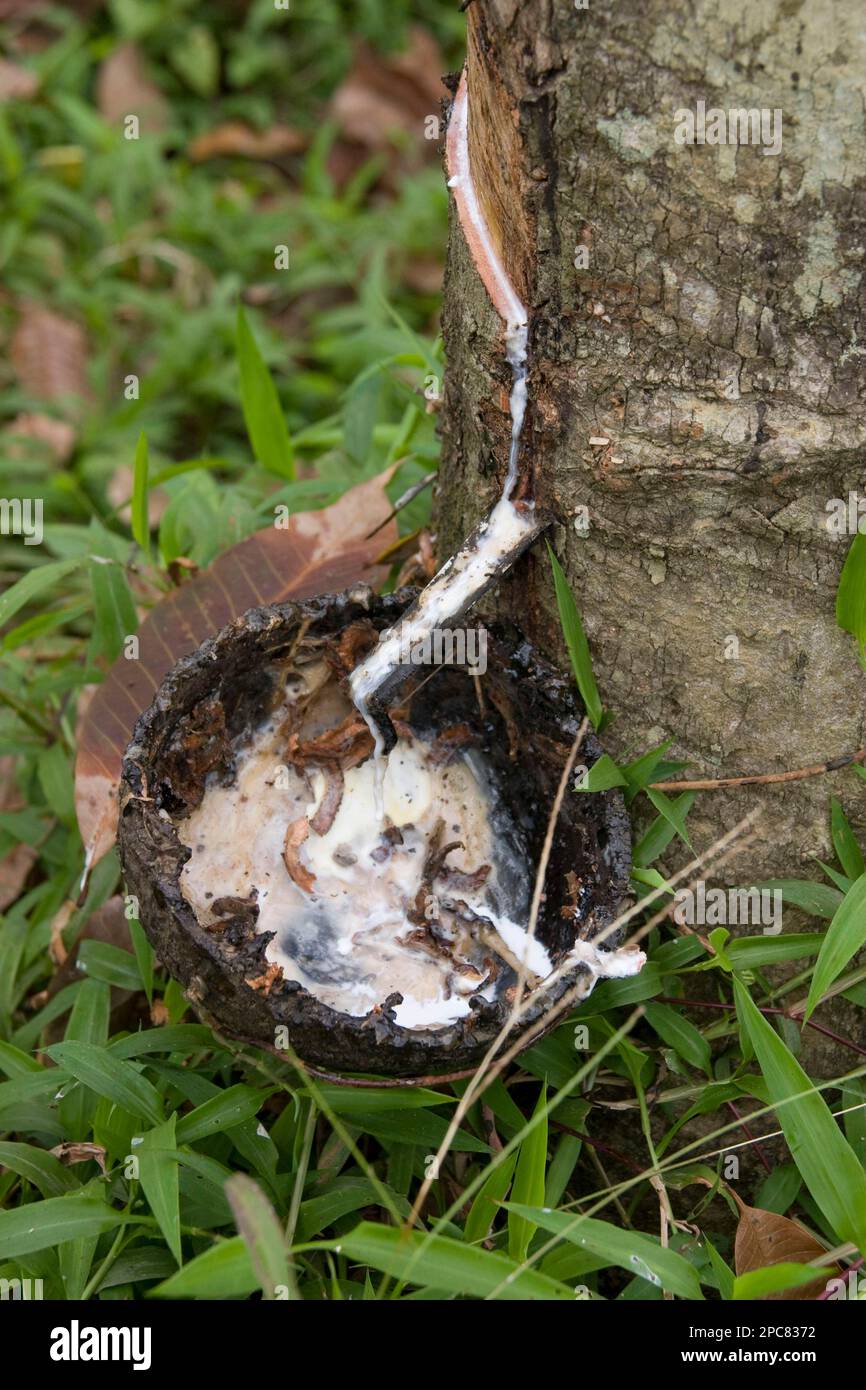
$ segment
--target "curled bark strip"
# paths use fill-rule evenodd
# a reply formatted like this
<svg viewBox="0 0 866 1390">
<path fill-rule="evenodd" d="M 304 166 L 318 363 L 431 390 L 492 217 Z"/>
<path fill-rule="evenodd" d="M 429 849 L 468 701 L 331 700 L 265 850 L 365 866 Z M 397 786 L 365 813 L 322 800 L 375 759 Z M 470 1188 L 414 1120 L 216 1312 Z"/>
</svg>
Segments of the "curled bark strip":
<svg viewBox="0 0 866 1390">
<path fill-rule="evenodd" d="M 339 767 L 330 766 L 322 769 L 327 783 L 324 796 L 310 823 L 310 827 L 316 835 L 323 836 L 330 830 L 342 802 L 344 791 L 344 777 Z"/>
<path fill-rule="evenodd" d="M 303 892 L 311 893 L 315 882 L 315 876 L 300 861 L 300 847 L 309 836 L 310 824 L 306 817 L 302 817 L 290 823 L 287 828 L 284 845 L 284 860 L 288 871 L 292 879 Z"/>
<path fill-rule="evenodd" d="M 287 761 L 302 770 L 310 765 L 322 767 L 338 767 L 344 771 L 363 762 L 372 750 L 373 744 L 372 736 L 359 714 L 353 713 L 336 726 L 302 743 L 296 733 L 289 736 L 286 752 Z"/>
</svg>

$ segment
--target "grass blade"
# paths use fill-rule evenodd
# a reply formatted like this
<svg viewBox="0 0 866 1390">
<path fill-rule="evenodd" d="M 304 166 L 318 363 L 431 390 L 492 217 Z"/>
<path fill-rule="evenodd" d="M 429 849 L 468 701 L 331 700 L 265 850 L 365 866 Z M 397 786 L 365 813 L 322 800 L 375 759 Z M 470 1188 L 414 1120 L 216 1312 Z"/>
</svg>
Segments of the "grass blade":
<svg viewBox="0 0 866 1390">
<path fill-rule="evenodd" d="M 131 512 L 131 527 L 133 536 L 149 561 L 151 554 L 148 502 L 149 487 L 148 483 L 149 461 L 147 436 L 141 431 L 136 448 L 134 462 L 133 489 Z"/>
<path fill-rule="evenodd" d="M 256 458 L 268 471 L 293 482 L 295 478 L 294 453 L 276 388 L 247 321 L 242 305 L 238 304 L 237 320 L 237 348 L 240 370 L 242 408 L 248 436 Z"/>
<path fill-rule="evenodd" d="M 544 1204 L 545 1176 L 547 1156 L 548 1124 L 545 1108 L 547 1086 L 542 1084 L 532 1119 L 541 1114 L 543 1118 L 533 1125 L 521 1142 L 513 1188 L 513 1203 L 531 1206 Z M 534 1224 L 516 1211 L 508 1210 L 508 1244 L 509 1254 L 518 1264 L 525 1259 L 529 1245 L 536 1228 Z"/>
<path fill-rule="evenodd" d="M 861 874 L 846 895 L 834 916 L 823 939 L 810 986 L 804 1022 L 808 1020 L 822 997 L 854 956 L 866 942 L 866 874 Z"/>
<path fill-rule="evenodd" d="M 824 1100 L 777 1033 L 759 1011 L 742 982 L 735 978 L 734 985 L 738 1016 L 750 1039 L 792 1156 L 813 1198 L 840 1240 L 853 1242 L 861 1251 L 866 1251 L 866 1174 L 844 1137 Z"/>
<path fill-rule="evenodd" d="M 598 729 L 602 718 L 603 710 L 594 676 L 588 643 L 574 597 L 563 570 L 549 542 L 547 546 L 553 572 L 555 591 L 560 620 L 576 682 L 588 716 L 594 728 Z"/>
</svg>

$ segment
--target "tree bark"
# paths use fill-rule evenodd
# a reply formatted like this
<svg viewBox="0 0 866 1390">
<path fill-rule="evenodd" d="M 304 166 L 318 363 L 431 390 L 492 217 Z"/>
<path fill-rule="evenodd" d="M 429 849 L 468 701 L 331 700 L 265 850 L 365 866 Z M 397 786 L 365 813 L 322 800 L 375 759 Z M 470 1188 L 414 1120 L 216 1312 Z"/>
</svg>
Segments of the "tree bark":
<svg viewBox="0 0 866 1390">
<path fill-rule="evenodd" d="M 866 69 L 860 0 L 698 0 L 591 0 L 586 11 L 562 0 L 472 0 L 467 12 L 470 149 L 474 181 L 506 267 L 531 310 L 529 408 L 521 458 L 522 487 L 558 517 L 552 539 L 578 598 L 605 706 L 616 714 L 603 739 L 614 758 L 627 759 L 668 738 L 694 777 L 776 772 L 852 753 L 866 743 L 863 678 L 852 639 L 834 623 L 835 588 L 851 536 L 834 539 L 827 530 L 827 502 L 864 487 L 864 346 L 862 260 L 866 229 L 864 105 Z M 499 319 L 488 300 L 456 220 L 451 223 L 444 320 L 447 355 L 439 516 L 441 554 L 449 554 L 498 496 L 507 459 L 509 378 Z M 851 771 L 781 785 L 701 794 L 689 819 L 699 849 L 759 802 L 765 806 L 760 838 L 727 873 L 730 883 L 789 872 L 815 877 L 812 856 L 828 856 L 828 792 L 835 791 L 862 825 L 866 790 Z M 756 145 L 677 145 L 675 112 L 706 107 L 782 110 L 782 149 L 775 157 Z M 500 602 L 540 646 L 565 661 L 546 554 L 539 545 L 502 586 Z M 588 535 L 574 527 L 588 508 Z"/>
</svg>

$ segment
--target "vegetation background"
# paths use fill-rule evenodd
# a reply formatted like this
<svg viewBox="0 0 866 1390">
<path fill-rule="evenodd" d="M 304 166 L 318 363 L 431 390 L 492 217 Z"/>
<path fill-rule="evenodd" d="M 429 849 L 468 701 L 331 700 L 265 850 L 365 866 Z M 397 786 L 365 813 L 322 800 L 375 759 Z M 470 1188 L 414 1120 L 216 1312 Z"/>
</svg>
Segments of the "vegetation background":
<svg viewBox="0 0 866 1390">
<path fill-rule="evenodd" d="M 213 1038 L 154 960 L 138 923 L 127 918 L 115 852 L 100 859 L 79 901 L 84 852 L 74 801 L 74 763 L 89 700 L 145 614 L 236 543 L 273 523 L 274 508 L 321 509 L 393 464 L 392 500 L 437 466 L 436 410 L 443 355 L 436 335 L 448 205 L 435 134 L 444 72 L 461 63 L 464 17 L 447 0 L 292 0 L 288 11 L 267 0 L 116 0 L 55 6 L 0 0 L 0 334 L 0 493 L 44 502 L 43 544 L 0 536 L 0 909 L 0 1279 L 42 1278 L 47 1298 L 729 1298 L 774 1291 L 813 1298 L 866 1248 L 866 968 L 856 962 L 866 934 L 864 857 L 844 817 L 844 773 L 831 818 L 838 863 L 816 867 L 815 883 L 780 882 L 794 930 L 706 942 L 662 922 L 646 937 L 651 962 L 638 979 L 601 984 L 580 1011 L 486 1087 L 439 1154 L 465 1085 L 360 1091 L 318 1084 L 268 1056 Z M 660 748 L 615 771 L 638 818 L 634 888 L 669 901 L 664 854 L 688 839 L 689 794 L 674 800 L 646 786 L 677 771 Z M 429 490 L 401 511 L 391 574 L 430 572 Z M 805 1012 L 810 1024 L 849 1059 L 844 1073 L 810 1079 L 798 1063 Z M 584 696 L 590 680 L 574 601 L 557 573 L 560 612 Z M 822 1023 L 822 999 L 842 995 L 851 1011 L 846 1037 Z M 403 1228 L 426 1179 L 433 1178 L 411 1235 Z"/>
</svg>

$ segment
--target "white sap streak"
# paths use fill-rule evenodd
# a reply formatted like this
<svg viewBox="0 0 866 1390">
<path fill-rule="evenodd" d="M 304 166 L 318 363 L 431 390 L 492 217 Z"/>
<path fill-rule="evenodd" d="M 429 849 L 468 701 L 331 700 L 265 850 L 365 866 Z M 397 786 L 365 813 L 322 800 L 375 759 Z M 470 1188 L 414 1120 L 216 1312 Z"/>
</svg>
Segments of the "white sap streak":
<svg viewBox="0 0 866 1390">
<path fill-rule="evenodd" d="M 495 247 L 478 198 L 471 171 L 469 147 L 469 112 L 467 79 L 464 71 L 452 109 L 448 143 L 450 179 L 447 185 L 457 193 L 467 238 L 478 247 L 483 277 L 493 302 L 506 324 L 506 355 L 513 373 L 513 385 L 510 397 L 512 428 L 508 467 L 503 499 L 509 500 L 516 482 L 519 445 L 526 409 L 526 364 L 528 340 L 528 311 L 518 296 Z"/>
<path fill-rule="evenodd" d="M 447 562 L 423 592 L 413 613 L 383 634 L 370 655 L 356 667 L 349 679 L 352 699 L 374 736 L 377 758 L 381 753 L 383 744 L 377 727 L 369 712 L 367 702 L 416 643 L 463 609 L 496 571 L 502 558 L 520 544 L 521 539 L 534 529 L 535 523 L 531 508 L 521 513 L 507 498 L 501 498 L 482 527 L 482 540 L 478 546 L 465 546 Z"/>
<path fill-rule="evenodd" d="M 517 481 L 519 445 L 526 412 L 527 382 L 528 313 L 505 270 L 494 245 L 472 179 L 469 154 L 468 92 L 465 71 L 453 106 L 448 136 L 449 186 L 455 193 L 468 242 L 479 250 L 479 269 L 492 301 L 506 324 L 506 356 L 512 370 L 513 383 L 510 395 L 511 435 L 507 473 L 501 498 L 482 527 L 478 545 L 466 545 L 446 563 L 422 593 L 412 618 L 383 633 L 375 651 L 353 671 L 350 681 L 351 694 L 374 739 L 377 808 L 381 808 L 384 740 L 369 707 L 369 700 L 400 665 L 402 653 L 466 608 L 497 570 L 503 557 L 519 546 L 521 539 L 535 528 L 531 508 L 519 512 L 510 499 Z"/>
</svg>

